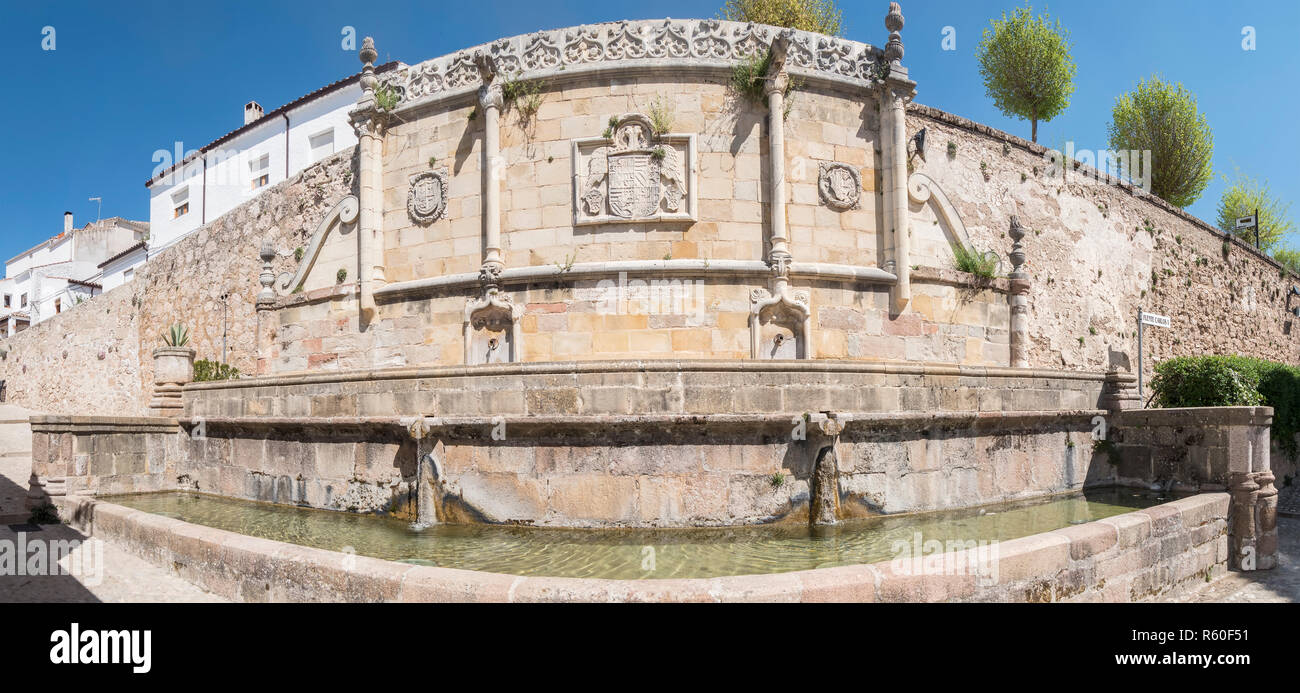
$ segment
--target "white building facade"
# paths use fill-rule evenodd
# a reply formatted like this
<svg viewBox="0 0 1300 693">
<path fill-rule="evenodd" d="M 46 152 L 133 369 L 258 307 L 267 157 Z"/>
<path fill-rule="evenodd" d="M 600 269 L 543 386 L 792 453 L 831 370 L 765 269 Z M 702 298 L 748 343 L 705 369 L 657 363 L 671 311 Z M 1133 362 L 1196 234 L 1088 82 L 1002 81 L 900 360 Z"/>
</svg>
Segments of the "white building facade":
<svg viewBox="0 0 1300 693">
<path fill-rule="evenodd" d="M 63 232 L 8 260 L 5 265 L 5 279 L 0 280 L 0 336 L 9 336 L 79 305 L 103 291 L 100 264 L 109 258 L 123 254 L 130 247 L 143 244 L 149 233 L 149 224 L 114 217 L 86 225 L 80 229 L 73 228 L 72 213 L 65 213 Z"/>
<path fill-rule="evenodd" d="M 197 229 L 317 161 L 356 144 L 357 139 L 347 117 L 361 95 L 358 74 L 326 86 L 269 113 L 263 113 L 260 105 L 251 102 L 245 106 L 244 125 L 185 157 L 179 165 L 161 169 L 145 184 L 150 193 L 150 237 L 147 251 L 152 256 Z M 388 71 L 401 65 L 395 62 L 380 67 L 376 71 Z"/>
</svg>

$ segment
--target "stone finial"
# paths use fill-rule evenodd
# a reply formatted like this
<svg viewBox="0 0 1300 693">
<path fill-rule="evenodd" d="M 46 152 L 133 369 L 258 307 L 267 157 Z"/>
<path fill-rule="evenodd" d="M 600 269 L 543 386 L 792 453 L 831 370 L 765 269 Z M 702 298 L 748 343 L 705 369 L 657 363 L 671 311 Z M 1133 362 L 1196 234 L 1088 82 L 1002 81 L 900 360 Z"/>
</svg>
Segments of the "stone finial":
<svg viewBox="0 0 1300 693">
<path fill-rule="evenodd" d="M 275 279 L 272 263 L 276 257 L 276 253 L 270 242 L 262 244 L 259 255 L 263 264 L 259 279 L 262 288 L 257 297 L 257 303 L 273 303 L 277 297 L 272 286 Z"/>
<path fill-rule="evenodd" d="M 377 83 L 377 79 L 374 75 L 374 62 L 378 56 L 372 37 L 364 37 L 362 47 L 358 54 L 363 66 L 360 82 L 364 94 L 369 95 L 373 95 L 373 91 Z"/>
<path fill-rule="evenodd" d="M 1008 257 L 1013 265 L 1010 279 L 1027 279 L 1028 275 L 1020 269 L 1027 259 L 1023 247 L 1022 241 L 1026 234 L 1026 230 L 1021 224 L 1017 216 L 1011 216 L 1009 234 L 1013 241 L 1013 245 Z"/>
<path fill-rule="evenodd" d="M 785 69 L 789 45 L 793 37 L 793 30 L 787 29 L 780 32 L 773 40 L 771 46 L 770 59 L 767 72 L 764 76 L 764 92 L 765 96 L 778 91 L 784 93 L 790 79 Z"/>
<path fill-rule="evenodd" d="M 885 18 L 885 26 L 890 33 L 885 49 L 885 57 L 892 64 L 901 63 L 904 53 L 900 32 L 904 25 L 904 18 L 902 14 L 900 5 L 896 2 L 891 2 L 888 13 Z"/>
</svg>

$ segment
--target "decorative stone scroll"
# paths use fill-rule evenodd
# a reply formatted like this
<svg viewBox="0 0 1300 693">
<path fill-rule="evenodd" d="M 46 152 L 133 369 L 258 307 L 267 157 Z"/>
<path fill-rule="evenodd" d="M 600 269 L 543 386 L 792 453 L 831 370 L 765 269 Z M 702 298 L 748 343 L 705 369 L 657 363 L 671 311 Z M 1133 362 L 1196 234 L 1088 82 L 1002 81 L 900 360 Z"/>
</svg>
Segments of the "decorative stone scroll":
<svg viewBox="0 0 1300 693">
<path fill-rule="evenodd" d="M 822 201 L 828 206 L 837 210 L 858 209 L 862 188 L 861 177 L 856 167 L 837 162 L 821 162 L 819 166 L 819 179 L 818 186 Z"/>
<path fill-rule="evenodd" d="M 379 79 L 400 94 L 400 107 L 477 89 L 483 81 L 475 65 L 476 55 L 492 56 L 501 74 L 535 79 L 590 70 L 606 70 L 625 66 L 629 68 L 715 67 L 730 70 L 736 61 L 767 50 L 782 28 L 714 19 L 678 20 L 668 19 L 614 22 L 538 32 L 501 39 L 387 73 Z M 792 74 L 871 88 L 878 83 L 885 52 L 868 44 L 798 30 L 790 32 L 787 65 Z"/>
<path fill-rule="evenodd" d="M 574 165 L 574 224 L 579 225 L 651 221 L 696 221 L 695 168 L 695 135 L 656 134 L 649 119 L 641 114 L 626 114 L 612 122 L 606 136 L 574 140 L 572 146 Z"/>
<path fill-rule="evenodd" d="M 447 171 L 445 167 L 435 171 L 427 171 L 415 174 L 410 177 L 407 204 L 408 213 L 415 222 L 421 224 L 428 224 L 442 217 L 445 212 L 447 201 Z"/>
</svg>

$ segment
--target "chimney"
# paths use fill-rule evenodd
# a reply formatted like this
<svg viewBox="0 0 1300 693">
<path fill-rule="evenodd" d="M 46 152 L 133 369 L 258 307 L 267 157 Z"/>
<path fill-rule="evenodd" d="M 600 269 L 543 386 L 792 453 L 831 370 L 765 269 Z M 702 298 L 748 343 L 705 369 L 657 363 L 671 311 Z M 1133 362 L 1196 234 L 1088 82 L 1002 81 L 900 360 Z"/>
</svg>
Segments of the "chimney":
<svg viewBox="0 0 1300 693">
<path fill-rule="evenodd" d="M 63 232 L 67 233 L 71 231 L 73 227 L 73 213 L 69 211 L 65 211 L 64 216 Z"/>
<path fill-rule="evenodd" d="M 250 101 L 245 105 L 244 116 L 244 124 L 247 125 L 263 117 L 263 110 L 260 104 L 254 101 Z"/>
</svg>

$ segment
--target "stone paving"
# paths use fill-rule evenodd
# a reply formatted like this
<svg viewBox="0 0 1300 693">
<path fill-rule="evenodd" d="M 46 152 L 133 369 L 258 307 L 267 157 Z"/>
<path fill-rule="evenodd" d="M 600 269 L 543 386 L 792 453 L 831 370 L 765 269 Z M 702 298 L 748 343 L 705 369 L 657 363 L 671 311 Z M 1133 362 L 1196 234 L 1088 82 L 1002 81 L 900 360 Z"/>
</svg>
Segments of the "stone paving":
<svg viewBox="0 0 1300 693">
<path fill-rule="evenodd" d="M 1291 603 L 1300 602 L 1300 519 L 1283 517 L 1278 521 L 1279 537 L 1278 566 L 1272 570 L 1247 573 L 1231 572 L 1194 592 L 1167 600 L 1175 602 L 1275 603 Z"/>
</svg>

